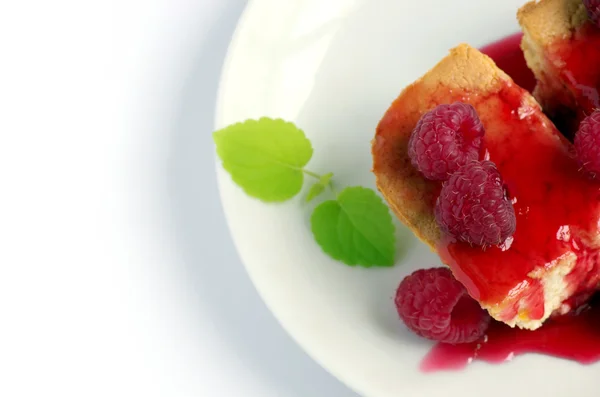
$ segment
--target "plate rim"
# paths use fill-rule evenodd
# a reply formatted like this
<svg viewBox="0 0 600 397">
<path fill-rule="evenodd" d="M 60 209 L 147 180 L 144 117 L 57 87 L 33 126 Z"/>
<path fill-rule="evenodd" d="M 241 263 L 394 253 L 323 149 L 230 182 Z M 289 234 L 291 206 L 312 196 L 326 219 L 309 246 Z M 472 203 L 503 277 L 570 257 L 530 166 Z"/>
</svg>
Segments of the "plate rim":
<svg viewBox="0 0 600 397">
<path fill-rule="evenodd" d="M 361 396 L 368 396 L 372 394 L 349 381 L 349 379 L 331 366 L 326 364 L 315 349 L 308 344 L 302 342 L 300 337 L 287 322 L 282 319 L 278 312 L 274 309 L 265 295 L 264 291 L 255 280 L 255 275 L 240 253 L 239 243 L 231 230 L 231 216 L 223 204 L 223 172 L 221 163 L 215 151 L 214 160 L 219 198 L 230 235 L 237 254 L 254 288 L 262 301 L 279 325 L 291 338 L 314 362 L 345 386 Z M 232 68 L 234 55 L 240 46 L 241 37 L 248 28 L 248 24 L 261 0 L 249 0 L 240 17 L 228 46 L 225 58 L 219 79 L 216 100 L 213 130 L 224 127 L 224 111 L 225 105 L 226 77 L 230 72 Z M 294 2 L 303 0 L 293 0 Z"/>
<path fill-rule="evenodd" d="M 351 374 L 343 370 L 332 361 L 329 355 L 322 352 L 317 343 L 311 343 L 310 338 L 304 337 L 302 332 L 295 327 L 293 322 L 283 319 L 281 314 L 267 297 L 268 293 L 258 280 L 258 276 L 254 269 L 241 254 L 240 245 L 241 241 L 232 228 L 233 222 L 233 215 L 231 209 L 225 206 L 224 187 L 231 183 L 226 172 L 222 168 L 221 162 L 215 152 L 214 158 L 217 177 L 218 192 L 226 222 L 234 245 L 239 258 L 255 289 L 266 306 L 276 320 L 285 331 L 303 351 L 320 366 L 350 389 L 362 396 L 380 396 L 381 394 L 374 391 L 367 385 L 353 379 Z M 240 49 L 242 39 L 247 32 L 256 30 L 251 27 L 255 14 L 259 13 L 261 6 L 268 6 L 268 2 L 277 0 L 249 0 L 237 24 L 228 47 L 219 80 L 215 111 L 214 126 L 215 130 L 224 126 L 227 118 L 225 108 L 225 99 L 228 88 L 227 76 L 231 73 L 234 66 L 234 56 L 243 50 Z M 306 0 L 286 0 L 290 3 L 301 3 Z"/>
</svg>

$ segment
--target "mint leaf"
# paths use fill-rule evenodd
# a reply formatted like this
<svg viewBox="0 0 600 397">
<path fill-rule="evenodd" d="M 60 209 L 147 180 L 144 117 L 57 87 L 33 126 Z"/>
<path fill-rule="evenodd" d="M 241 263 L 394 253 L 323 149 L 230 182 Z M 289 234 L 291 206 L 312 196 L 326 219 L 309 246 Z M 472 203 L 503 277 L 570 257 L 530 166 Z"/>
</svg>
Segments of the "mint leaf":
<svg viewBox="0 0 600 397">
<path fill-rule="evenodd" d="M 322 193 L 329 184 L 334 173 L 329 173 L 320 177 L 319 181 L 315 182 L 311 187 L 308 193 L 306 198 L 306 202 L 309 202 L 315 198 Z"/>
<path fill-rule="evenodd" d="M 338 196 L 337 200 L 326 201 L 315 208 L 311 218 L 312 231 L 317 242 L 325 252 L 333 258 L 341 261 L 349 265 L 360 265 L 364 267 L 379 266 L 390 266 L 394 265 L 395 249 L 395 230 L 389 210 L 382 200 L 373 190 L 360 187 L 350 187 L 343 190 Z"/>
<path fill-rule="evenodd" d="M 303 131 L 299 129 L 292 123 L 278 119 L 262 118 L 258 120 L 249 120 L 226 127 L 213 133 L 213 138 L 216 144 L 218 155 L 222 161 L 224 168 L 230 173 L 232 178 L 248 195 L 267 202 L 281 202 L 290 199 L 299 193 L 302 187 L 304 175 L 302 169 L 312 157 L 313 151 L 310 141 L 306 137 Z"/>
</svg>

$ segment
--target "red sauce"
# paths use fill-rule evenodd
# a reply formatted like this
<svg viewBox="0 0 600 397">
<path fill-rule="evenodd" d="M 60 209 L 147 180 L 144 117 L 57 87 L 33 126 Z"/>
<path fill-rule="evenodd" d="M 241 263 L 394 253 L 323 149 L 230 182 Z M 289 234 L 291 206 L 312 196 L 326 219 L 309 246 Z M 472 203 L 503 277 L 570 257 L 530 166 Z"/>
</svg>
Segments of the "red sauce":
<svg viewBox="0 0 600 397">
<path fill-rule="evenodd" d="M 486 146 L 491 160 L 495 162 L 503 178 L 513 203 L 517 219 L 516 233 L 504 247 L 489 247 L 485 249 L 465 243 L 446 240 L 437 248 L 444 262 L 451 267 L 455 275 L 467 288 L 472 297 L 484 303 L 493 304 L 501 302 L 509 293 L 515 294 L 515 301 L 528 303 L 526 310 L 530 318 L 539 319 L 544 315 L 543 292 L 538 280 L 528 275 L 536 269 L 552 270 L 565 254 L 575 253 L 581 259 L 576 268 L 591 269 L 587 259 L 595 257 L 587 254 L 589 244 L 584 235 L 597 233 L 600 208 L 600 184 L 590 181 L 579 170 L 579 166 L 571 152 L 570 145 L 547 121 L 536 110 L 525 117 L 521 114 L 528 111 L 522 104 L 524 92 L 511 84 L 497 94 L 499 101 L 493 115 L 481 116 L 484 121 L 493 118 L 511 133 L 491 134 L 486 135 Z M 505 316 L 512 318 L 516 312 L 508 311 Z M 485 109 L 485 103 L 478 106 Z M 543 130 L 543 134 L 534 133 Z"/>
<path fill-rule="evenodd" d="M 491 304 L 500 302 L 510 293 L 514 294 L 514 305 L 507 308 L 503 314 L 509 319 L 524 309 L 531 319 L 539 319 L 544 315 L 542 283 L 528 275 L 536 268 L 551 270 L 563 254 L 575 253 L 578 259 L 574 270 L 567 277 L 575 295 L 570 303 L 577 305 L 589 297 L 590 291 L 598 285 L 600 270 L 597 249 L 592 248 L 588 236 L 597 232 L 600 204 L 600 184 L 589 181 L 580 173 L 568 143 L 559 133 L 536 135 L 534 131 L 548 127 L 542 125 L 545 119 L 536 116 L 521 118 L 518 111 L 521 106 L 521 93 L 512 86 L 499 93 L 503 108 L 497 115 L 512 133 L 496 134 L 486 142 L 490 157 L 497 165 L 505 181 L 517 215 L 517 227 L 513 240 L 503 248 L 493 247 L 485 249 L 447 240 L 438 249 L 442 258 L 475 299 Z M 485 337 L 477 343 L 457 346 L 439 344 L 428 354 L 421 368 L 427 371 L 462 368 L 473 359 L 489 362 L 501 362 L 527 352 L 542 353 L 586 363 L 600 361 L 600 308 L 596 307 L 581 315 L 549 320 L 544 326 L 536 331 L 513 329 L 500 323 L 493 323 Z M 515 35 L 482 49 L 517 82 L 530 89 L 534 84 L 519 47 L 520 35 Z"/>
<path fill-rule="evenodd" d="M 537 98 L 544 106 L 550 117 L 567 138 L 573 140 L 581 120 L 600 106 L 600 73 L 598 69 L 600 62 L 600 30 L 589 22 L 587 22 L 571 34 L 568 38 L 556 40 L 553 44 L 544 49 L 546 58 L 536 91 Z"/>
<path fill-rule="evenodd" d="M 492 363 L 500 363 L 511 360 L 516 356 L 527 353 L 534 353 L 550 355 L 556 357 L 576 361 L 582 364 L 591 364 L 600 360 L 600 305 L 595 306 L 578 315 L 567 316 L 550 320 L 541 328 L 533 332 L 519 329 L 513 329 L 501 323 L 496 322 L 491 325 L 486 336 L 476 343 L 457 345 L 439 344 L 434 347 L 421 363 L 421 370 L 425 372 L 432 372 L 442 370 L 461 370 L 474 360 Z"/>
<path fill-rule="evenodd" d="M 600 72 L 598 68 L 600 64 L 600 29 L 588 22 L 580 28 L 567 40 L 558 42 L 552 46 L 549 56 L 549 60 L 559 73 L 563 83 L 568 87 L 574 97 L 579 109 L 588 114 L 595 109 L 600 107 Z"/>
</svg>

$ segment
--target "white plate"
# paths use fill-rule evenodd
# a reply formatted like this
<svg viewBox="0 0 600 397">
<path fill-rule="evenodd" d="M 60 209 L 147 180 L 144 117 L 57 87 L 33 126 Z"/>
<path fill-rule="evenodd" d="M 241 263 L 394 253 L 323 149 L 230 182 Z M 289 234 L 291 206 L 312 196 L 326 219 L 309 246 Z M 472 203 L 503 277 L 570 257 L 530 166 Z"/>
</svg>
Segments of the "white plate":
<svg viewBox="0 0 600 397">
<path fill-rule="evenodd" d="M 338 184 L 374 187 L 374 177 L 371 172 L 370 143 L 378 120 L 403 87 L 421 75 L 447 53 L 448 49 L 463 41 L 478 47 L 517 31 L 516 12 L 525 0 L 438 0 L 434 1 L 372 0 L 253 0 L 240 23 L 231 46 L 221 85 L 216 128 L 251 117 L 270 116 L 292 120 L 305 130 L 315 149 L 309 168 L 320 173 L 332 171 Z M 306 351 L 332 373 L 361 394 L 371 397 L 432 396 L 522 397 L 535 395 L 595 397 L 600 393 L 599 366 L 583 366 L 567 361 L 534 355 L 522 356 L 500 366 L 476 362 L 463 371 L 424 374 L 418 371 L 419 362 L 432 345 L 408 332 L 397 318 L 392 298 L 400 278 L 417 268 L 440 264 L 438 258 L 415 239 L 407 229 L 398 224 L 397 239 L 403 253 L 393 269 L 371 269 L 351 268 L 329 259 L 314 242 L 309 226 L 310 207 L 302 202 L 302 195 L 284 205 L 268 205 L 247 197 L 218 165 L 218 175 L 223 204 L 238 251 L 262 297 L 281 323 Z"/>
</svg>

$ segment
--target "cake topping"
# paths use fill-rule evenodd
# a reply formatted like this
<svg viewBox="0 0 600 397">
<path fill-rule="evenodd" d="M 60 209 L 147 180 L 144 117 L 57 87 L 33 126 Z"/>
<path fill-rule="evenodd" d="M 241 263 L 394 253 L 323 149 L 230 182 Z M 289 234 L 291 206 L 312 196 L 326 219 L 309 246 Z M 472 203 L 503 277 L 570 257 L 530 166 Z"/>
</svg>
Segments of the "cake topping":
<svg viewBox="0 0 600 397">
<path fill-rule="evenodd" d="M 588 12 L 589 17 L 596 26 L 600 27 L 600 0 L 583 0 L 583 1 Z"/>
<path fill-rule="evenodd" d="M 453 344 L 473 342 L 483 336 L 490 323 L 490 316 L 474 299 L 469 296 L 464 286 L 455 279 L 448 268 L 432 268 L 418 270 L 405 278 L 400 284 L 395 297 L 395 303 L 399 315 L 409 329 L 420 336 L 433 340 Z"/>
<path fill-rule="evenodd" d="M 473 106 L 459 102 L 440 105 L 422 116 L 412 133 L 409 143 L 409 155 L 412 163 L 427 179 L 444 181 L 459 168 L 470 161 L 479 159 L 483 143 L 484 128 Z"/>
<path fill-rule="evenodd" d="M 435 217 L 442 230 L 458 240 L 480 246 L 499 245 L 514 233 L 516 226 L 516 219 L 513 206 L 507 196 L 501 176 L 494 163 L 486 160 L 481 162 L 477 161 L 472 161 L 463 166 L 446 181 L 443 185 L 435 207 Z"/>
<path fill-rule="evenodd" d="M 585 171 L 593 178 L 600 176 L 600 110 L 596 110 L 581 122 L 575 137 L 574 142 L 578 160 Z"/>
</svg>

